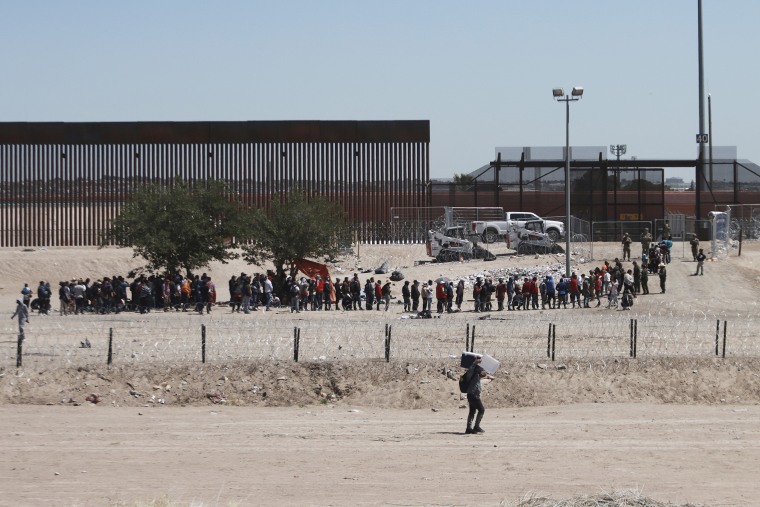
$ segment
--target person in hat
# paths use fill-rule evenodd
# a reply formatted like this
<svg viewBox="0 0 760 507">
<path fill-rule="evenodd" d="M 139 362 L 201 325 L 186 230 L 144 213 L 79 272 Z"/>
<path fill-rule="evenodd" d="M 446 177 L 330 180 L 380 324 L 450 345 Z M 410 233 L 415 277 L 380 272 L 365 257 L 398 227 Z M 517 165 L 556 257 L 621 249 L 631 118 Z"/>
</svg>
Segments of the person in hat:
<svg viewBox="0 0 760 507">
<path fill-rule="evenodd" d="M 464 376 L 468 380 L 467 395 L 469 409 L 465 434 L 472 434 L 485 433 L 480 424 L 484 415 L 485 409 L 481 399 L 481 378 L 493 379 L 494 377 L 488 374 L 480 365 L 482 358 L 477 357 Z"/>
<path fill-rule="evenodd" d="M 700 243 L 698 238 L 696 234 L 694 233 L 691 238 L 689 242 L 691 247 L 692 257 L 693 255 L 693 261 L 697 262 L 697 257 L 699 249 L 699 245 Z"/>
<path fill-rule="evenodd" d="M 642 250 L 642 255 L 647 253 L 648 250 L 652 241 L 652 236 L 648 228 L 644 228 L 644 232 L 641 234 L 640 239 Z"/>
<path fill-rule="evenodd" d="M 660 263 L 658 266 L 659 270 L 659 275 L 661 291 L 664 294 L 666 290 L 666 278 L 667 276 L 666 267 L 664 263 Z"/>
<path fill-rule="evenodd" d="M 703 249 L 699 249 L 698 254 L 696 257 L 697 263 L 698 263 L 697 268 L 695 275 L 703 275 L 704 273 L 704 269 L 703 269 L 705 258 L 706 260 L 706 255 L 704 254 Z"/>
<path fill-rule="evenodd" d="M 21 298 L 16 300 L 16 309 L 14 313 L 11 317 L 11 319 L 16 318 L 18 319 L 19 331 L 19 339 L 23 341 L 25 337 L 25 326 L 29 321 L 29 310 Z"/>
<path fill-rule="evenodd" d="M 474 311 L 479 313 L 481 310 L 481 298 L 483 283 L 481 277 L 477 277 L 475 285 L 473 287 Z"/>
<path fill-rule="evenodd" d="M 629 233 L 625 232 L 622 239 L 623 251 L 623 260 L 627 260 L 630 261 L 632 239 L 630 237 Z"/>
<path fill-rule="evenodd" d="M 411 285 L 410 291 L 412 303 L 411 312 L 418 312 L 419 308 L 419 302 L 421 294 L 419 285 L 419 281 L 413 280 L 412 287 Z"/>
</svg>

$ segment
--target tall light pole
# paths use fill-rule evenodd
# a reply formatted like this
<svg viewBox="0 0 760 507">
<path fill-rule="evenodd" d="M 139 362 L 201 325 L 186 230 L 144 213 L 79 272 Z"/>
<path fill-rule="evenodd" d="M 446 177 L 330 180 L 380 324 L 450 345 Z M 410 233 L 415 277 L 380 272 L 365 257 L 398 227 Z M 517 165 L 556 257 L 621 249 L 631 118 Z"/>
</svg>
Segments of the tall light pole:
<svg viewBox="0 0 760 507">
<path fill-rule="evenodd" d="M 570 178 L 570 159 L 569 132 L 570 114 L 569 106 L 570 102 L 581 100 L 584 90 L 582 86 L 574 86 L 570 95 L 565 95 L 564 88 L 553 88 L 553 97 L 559 102 L 564 102 L 566 105 L 566 134 L 565 157 L 565 180 L 566 228 L 565 232 L 566 240 L 566 276 L 571 277 L 570 246 L 571 228 L 570 217 L 570 189 L 571 185 Z"/>
<path fill-rule="evenodd" d="M 704 69 L 703 46 L 702 13 L 702 0 L 698 0 L 698 60 L 699 122 L 699 134 L 698 138 L 699 146 L 699 153 L 696 171 L 696 217 L 698 220 L 702 219 L 701 195 L 702 187 L 702 180 L 704 176 L 705 148 L 705 125 L 704 102 Z"/>
<path fill-rule="evenodd" d="M 618 220 L 617 193 L 619 182 L 619 172 L 620 168 L 619 165 L 620 157 L 627 152 L 627 145 L 623 144 L 616 145 L 610 145 L 610 151 L 617 159 L 618 164 L 617 165 L 613 172 L 614 176 L 614 201 L 615 219 Z"/>
</svg>

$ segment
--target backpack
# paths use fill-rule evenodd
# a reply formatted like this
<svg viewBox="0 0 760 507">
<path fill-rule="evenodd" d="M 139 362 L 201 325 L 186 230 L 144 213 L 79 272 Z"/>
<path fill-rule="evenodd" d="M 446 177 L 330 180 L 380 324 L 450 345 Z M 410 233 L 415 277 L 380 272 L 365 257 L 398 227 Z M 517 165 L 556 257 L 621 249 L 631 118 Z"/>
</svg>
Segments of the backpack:
<svg viewBox="0 0 760 507">
<path fill-rule="evenodd" d="M 459 388 L 461 393 L 467 393 L 469 389 L 470 385 L 471 376 L 470 375 L 470 369 L 467 369 L 459 378 Z"/>
</svg>

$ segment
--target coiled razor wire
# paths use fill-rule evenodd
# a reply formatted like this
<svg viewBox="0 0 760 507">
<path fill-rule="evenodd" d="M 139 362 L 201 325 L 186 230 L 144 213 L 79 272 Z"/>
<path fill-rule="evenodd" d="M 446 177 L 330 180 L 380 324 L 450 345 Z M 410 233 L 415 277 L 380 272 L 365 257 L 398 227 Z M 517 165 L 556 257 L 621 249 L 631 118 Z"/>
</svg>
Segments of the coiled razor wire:
<svg viewBox="0 0 760 507">
<path fill-rule="evenodd" d="M 286 318 L 275 321 L 228 315 L 207 319 L 142 318 L 133 314 L 93 319 L 87 316 L 72 318 L 35 318 L 27 328 L 27 337 L 23 345 L 24 365 L 32 363 L 50 367 L 106 363 L 110 336 L 114 363 L 175 363 L 198 362 L 202 360 L 202 333 L 205 325 L 205 358 L 207 362 L 294 360 L 294 338 L 299 337 L 299 361 L 381 360 L 385 358 L 386 340 L 390 340 L 390 360 L 416 360 L 458 358 L 470 342 L 475 352 L 488 354 L 500 360 L 543 361 L 550 357 L 548 351 L 550 344 L 558 361 L 629 357 L 631 352 L 632 318 L 636 322 L 637 357 L 715 357 L 718 340 L 722 352 L 724 333 L 727 341 L 727 355 L 734 357 L 760 357 L 759 321 L 750 308 L 734 312 L 690 311 L 683 305 L 664 305 L 655 312 L 644 314 L 610 310 L 563 309 L 559 310 L 494 312 L 482 320 L 471 318 L 414 319 L 410 318 L 379 320 Z M 0 340 L 3 344 L 2 365 L 15 365 L 17 336 L 16 321 L 7 321 L 0 329 Z M 551 343 L 551 326 L 554 326 L 555 344 Z"/>
</svg>

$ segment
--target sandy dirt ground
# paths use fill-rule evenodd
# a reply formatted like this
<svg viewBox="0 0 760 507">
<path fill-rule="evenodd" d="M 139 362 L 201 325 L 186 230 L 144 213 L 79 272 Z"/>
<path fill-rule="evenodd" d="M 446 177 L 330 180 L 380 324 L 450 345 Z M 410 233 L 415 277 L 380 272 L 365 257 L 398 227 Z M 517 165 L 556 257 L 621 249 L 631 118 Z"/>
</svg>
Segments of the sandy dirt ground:
<svg viewBox="0 0 760 507">
<path fill-rule="evenodd" d="M 369 361 L 310 363 L 276 362 L 196 364 L 141 363 L 77 366 L 34 356 L 25 357 L 25 368 L 15 369 L 13 324 L 7 317 L 1 335 L 0 397 L 0 505 L 108 505 L 148 501 L 166 495 L 175 505 L 262 505 L 509 505 L 532 493 L 558 498 L 635 487 L 654 499 L 715 505 L 758 505 L 760 450 L 760 359 L 734 356 L 730 360 L 679 358 L 568 363 L 565 370 L 538 367 L 535 362 L 505 363 L 494 381 L 484 387 L 486 435 L 464 436 L 465 406 L 442 361 L 394 362 Z M 742 257 L 707 263 L 704 277 L 691 276 L 696 264 L 678 254 L 669 267 L 667 296 L 660 294 L 655 279 L 650 284 L 653 295 L 638 298 L 632 312 L 581 310 L 593 318 L 626 318 L 644 313 L 689 318 L 696 313 L 731 314 L 736 320 L 757 315 L 756 295 L 760 286 L 760 244 L 745 244 Z M 24 281 L 34 288 L 40 279 L 52 281 L 122 274 L 139 265 L 127 250 L 65 249 L 0 249 L 0 300 L 9 313 Z M 565 263 L 562 256 L 518 257 L 496 245 L 497 261 L 427 264 L 421 245 L 364 246 L 330 266 L 334 276 L 349 276 L 383 264 L 403 270 L 407 279 L 459 278 L 515 270 L 540 273 Z M 376 320 L 380 325 L 402 316 L 396 305 L 388 312 L 314 312 L 299 317 L 316 321 L 344 319 L 348 326 Z M 619 255 L 619 245 L 596 244 L 593 261 L 575 258 L 572 266 L 585 271 Z M 227 265 L 213 265 L 207 270 L 223 288 L 230 275 L 261 270 L 236 261 Z M 179 314 L 153 314 L 143 322 L 137 315 L 120 315 L 146 325 L 202 317 Z M 64 329 L 74 317 L 32 315 L 28 340 L 34 340 L 35 320 Z M 277 327 L 289 314 L 287 310 L 234 317 L 264 320 Z M 469 311 L 443 316 L 459 327 L 477 316 Z M 114 316 L 87 315 L 77 318 L 103 328 Z M 217 311 L 201 318 L 219 319 Z M 96 393 L 98 404 L 86 401 Z"/>
<path fill-rule="evenodd" d="M 757 505 L 760 488 L 756 473 L 760 464 L 760 406 L 690 406 L 638 404 L 581 404 L 573 405 L 488 410 L 484 422 L 487 433 L 475 436 L 462 434 L 465 410 L 450 407 L 440 410 L 387 410 L 343 406 L 265 409 L 241 407 L 191 407 L 164 409 L 5 406 L 0 417 L 2 460 L 0 505 L 106 505 L 150 500 L 165 495 L 176 505 L 510 505 L 531 494 L 557 498 L 634 488 L 655 499 L 716 505 Z"/>
</svg>

